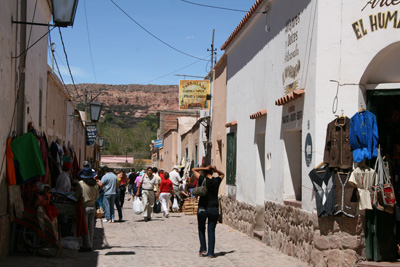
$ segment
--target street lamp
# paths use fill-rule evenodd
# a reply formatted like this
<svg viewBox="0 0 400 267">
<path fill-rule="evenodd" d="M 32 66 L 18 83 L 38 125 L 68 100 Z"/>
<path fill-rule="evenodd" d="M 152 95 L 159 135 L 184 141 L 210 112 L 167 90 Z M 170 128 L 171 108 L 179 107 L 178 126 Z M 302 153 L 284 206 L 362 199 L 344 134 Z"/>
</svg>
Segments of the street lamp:
<svg viewBox="0 0 400 267">
<path fill-rule="evenodd" d="M 78 3 L 78 0 L 52 0 L 53 16 L 53 21 L 56 27 L 57 26 L 62 27 L 73 26 L 75 16 Z"/>
<path fill-rule="evenodd" d="M 127 157 L 128 147 L 125 147 L 126 159 L 126 163 L 128 163 Z"/>
<path fill-rule="evenodd" d="M 98 139 L 98 143 L 100 147 L 103 147 L 104 143 L 104 138 L 103 137 L 99 137 Z"/>
<path fill-rule="evenodd" d="M 92 122 L 97 122 L 99 120 L 101 112 L 102 107 L 102 103 L 95 102 L 91 102 L 90 105 L 90 117 Z"/>
<path fill-rule="evenodd" d="M 109 146 L 109 142 L 105 142 L 104 146 L 106 151 L 107 149 L 108 151 Z"/>
<path fill-rule="evenodd" d="M 46 26 L 51 26 L 64 27 L 73 26 L 74 21 L 77 7 L 78 3 L 78 0 L 52 0 L 52 10 L 53 20 L 54 24 L 38 23 L 33 22 L 17 21 L 12 21 L 13 23 L 29 25 Z"/>
</svg>

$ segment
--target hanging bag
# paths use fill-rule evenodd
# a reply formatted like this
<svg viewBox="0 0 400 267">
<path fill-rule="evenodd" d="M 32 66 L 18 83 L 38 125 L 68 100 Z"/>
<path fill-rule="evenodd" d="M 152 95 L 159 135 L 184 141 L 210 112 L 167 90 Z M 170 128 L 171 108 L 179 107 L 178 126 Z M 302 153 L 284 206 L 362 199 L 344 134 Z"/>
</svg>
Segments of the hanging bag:
<svg viewBox="0 0 400 267">
<path fill-rule="evenodd" d="M 139 215 L 143 213 L 144 209 L 142 201 L 138 198 L 140 197 L 135 196 L 134 199 L 133 204 L 132 202 L 133 208 L 133 212 L 134 214 Z"/>
<path fill-rule="evenodd" d="M 154 214 L 155 213 L 161 213 L 161 203 L 159 199 L 157 198 L 156 197 L 153 209 Z"/>
<path fill-rule="evenodd" d="M 204 177 L 201 186 L 198 185 L 196 188 L 194 188 L 192 192 L 194 196 L 205 196 L 209 193 L 208 192 L 206 185 L 206 181 L 207 177 Z"/>
<path fill-rule="evenodd" d="M 378 154 L 375 166 L 375 172 L 373 180 L 373 185 L 371 189 L 371 196 L 372 206 L 379 210 L 387 212 L 393 215 L 394 211 L 394 207 L 396 203 L 393 185 L 391 184 L 390 177 L 386 168 L 380 151 L 380 147 L 378 147 Z"/>
<path fill-rule="evenodd" d="M 173 201 L 172 210 L 174 211 L 178 211 L 179 209 L 178 200 L 177 202 L 177 197 L 175 197 Z"/>
</svg>

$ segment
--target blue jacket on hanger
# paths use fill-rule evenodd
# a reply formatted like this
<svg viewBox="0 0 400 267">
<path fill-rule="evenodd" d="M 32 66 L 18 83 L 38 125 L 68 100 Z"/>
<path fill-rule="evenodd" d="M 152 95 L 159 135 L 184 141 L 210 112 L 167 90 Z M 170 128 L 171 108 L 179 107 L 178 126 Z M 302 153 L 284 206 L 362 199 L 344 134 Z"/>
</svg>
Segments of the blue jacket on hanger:
<svg viewBox="0 0 400 267">
<path fill-rule="evenodd" d="M 372 113 L 366 110 L 362 112 L 358 112 L 351 118 L 350 129 L 350 144 L 353 151 L 353 162 L 360 162 L 364 159 L 369 159 L 377 157 L 378 135 L 378 130 L 376 120 L 376 116 Z"/>
</svg>

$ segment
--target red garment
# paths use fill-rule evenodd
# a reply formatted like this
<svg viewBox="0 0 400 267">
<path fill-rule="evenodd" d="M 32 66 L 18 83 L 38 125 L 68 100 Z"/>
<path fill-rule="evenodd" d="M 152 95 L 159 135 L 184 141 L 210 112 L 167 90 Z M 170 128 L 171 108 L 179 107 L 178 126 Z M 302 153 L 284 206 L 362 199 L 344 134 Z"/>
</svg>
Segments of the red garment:
<svg viewBox="0 0 400 267">
<path fill-rule="evenodd" d="M 12 138 L 10 137 L 7 142 L 6 151 L 6 175 L 8 183 L 8 185 L 15 185 L 16 183 L 16 179 L 14 162 L 13 157 L 14 157 L 10 144 L 12 140 Z"/>
<path fill-rule="evenodd" d="M 85 217 L 84 212 L 82 206 L 82 201 L 80 196 L 79 198 L 76 207 L 76 236 L 78 237 L 83 236 L 88 234 L 88 231 Z"/>
<path fill-rule="evenodd" d="M 163 180 L 165 179 L 164 174 L 165 173 L 159 173 L 160 178 Z"/>
<path fill-rule="evenodd" d="M 173 191 L 173 185 L 171 181 L 172 180 L 166 179 L 162 179 L 161 182 L 160 189 L 160 193 L 171 193 L 169 192 Z"/>
<path fill-rule="evenodd" d="M 57 218 L 58 214 L 57 208 L 54 206 L 49 204 L 45 206 L 44 206 L 47 215 L 51 222 L 52 221 L 53 223 L 54 218 Z"/>
<path fill-rule="evenodd" d="M 47 184 L 49 179 L 49 166 L 48 157 L 47 146 L 42 136 L 39 141 L 40 145 L 40 149 L 42 157 L 44 167 L 45 171 L 45 175 L 39 177 L 40 182 Z"/>
<path fill-rule="evenodd" d="M 123 173 L 121 178 L 120 185 L 127 185 L 127 175 L 124 173 Z"/>
</svg>

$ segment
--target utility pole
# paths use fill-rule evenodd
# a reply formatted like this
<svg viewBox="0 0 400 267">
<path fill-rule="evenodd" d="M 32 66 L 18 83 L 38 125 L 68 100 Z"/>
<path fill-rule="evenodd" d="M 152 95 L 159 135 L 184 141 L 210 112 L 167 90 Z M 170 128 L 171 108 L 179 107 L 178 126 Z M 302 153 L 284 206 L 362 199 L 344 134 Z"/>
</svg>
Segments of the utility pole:
<svg viewBox="0 0 400 267">
<path fill-rule="evenodd" d="M 210 71 L 212 71 L 214 64 L 214 53 L 216 56 L 216 53 L 217 49 L 214 49 L 214 41 L 215 29 L 213 29 L 212 39 L 211 48 L 212 49 L 207 49 L 207 51 L 211 51 L 211 60 Z"/>
</svg>

